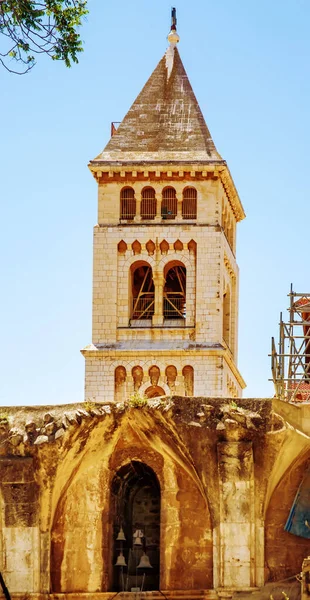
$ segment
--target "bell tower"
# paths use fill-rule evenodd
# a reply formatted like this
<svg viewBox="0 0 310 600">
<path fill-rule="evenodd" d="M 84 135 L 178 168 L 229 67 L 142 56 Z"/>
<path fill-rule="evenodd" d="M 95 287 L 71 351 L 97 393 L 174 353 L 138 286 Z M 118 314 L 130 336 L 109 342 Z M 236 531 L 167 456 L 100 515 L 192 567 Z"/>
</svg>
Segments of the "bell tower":
<svg viewBox="0 0 310 600">
<path fill-rule="evenodd" d="M 86 361 L 85 398 L 97 401 L 121 401 L 137 393 L 141 396 L 153 397 L 167 394 L 226 397 L 239 397 L 245 385 L 237 367 L 238 325 L 238 269 L 236 261 L 236 225 L 245 215 L 228 167 L 217 151 L 194 94 L 177 49 L 179 38 L 176 28 L 175 8 L 173 9 L 171 30 L 168 36 L 169 47 L 118 128 L 112 126 L 110 140 L 102 153 L 89 163 L 89 167 L 98 185 L 98 223 L 94 229 L 93 318 L 92 344 L 82 350 Z"/>
</svg>

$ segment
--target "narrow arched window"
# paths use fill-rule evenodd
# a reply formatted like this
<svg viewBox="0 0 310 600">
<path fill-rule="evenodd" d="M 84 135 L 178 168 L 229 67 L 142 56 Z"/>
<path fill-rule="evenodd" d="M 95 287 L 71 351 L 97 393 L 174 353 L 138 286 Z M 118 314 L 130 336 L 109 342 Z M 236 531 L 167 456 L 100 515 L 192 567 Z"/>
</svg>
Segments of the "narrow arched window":
<svg viewBox="0 0 310 600">
<path fill-rule="evenodd" d="M 125 220 L 133 220 L 136 214 L 136 202 L 133 188 L 128 187 L 121 189 L 120 200 L 120 218 Z"/>
<path fill-rule="evenodd" d="M 184 378 L 184 388 L 185 396 L 193 396 L 194 392 L 194 370 L 192 366 L 188 365 L 185 365 L 182 371 L 182 374 Z"/>
<path fill-rule="evenodd" d="M 120 401 L 124 400 L 125 392 L 126 380 L 127 376 L 126 369 L 124 366 L 118 366 L 115 370 L 114 376 L 115 386 L 115 400 Z"/>
<path fill-rule="evenodd" d="M 223 296 L 223 338 L 226 343 L 229 348 L 231 344 L 231 295 L 229 285 L 227 288 Z"/>
<path fill-rule="evenodd" d="M 161 213 L 162 219 L 175 219 L 177 212 L 177 202 L 176 193 L 175 189 L 171 187 L 168 187 L 163 190 L 162 195 Z"/>
<path fill-rule="evenodd" d="M 156 204 L 155 191 L 152 187 L 147 187 L 142 190 L 141 203 L 141 220 L 153 220 L 156 215 Z"/>
<path fill-rule="evenodd" d="M 186 188 L 183 192 L 182 215 L 183 219 L 197 219 L 197 192 L 195 188 L 191 188 Z"/>
<path fill-rule="evenodd" d="M 165 270 L 164 304 L 164 319 L 185 319 L 186 315 L 186 268 L 180 263 L 174 264 L 168 263 Z"/>
<path fill-rule="evenodd" d="M 140 263 L 134 263 L 131 268 L 131 302 L 130 319 L 135 320 L 142 320 L 151 319 L 154 313 L 154 285 L 152 273 L 152 268 L 146 263 L 138 262 Z"/>
</svg>

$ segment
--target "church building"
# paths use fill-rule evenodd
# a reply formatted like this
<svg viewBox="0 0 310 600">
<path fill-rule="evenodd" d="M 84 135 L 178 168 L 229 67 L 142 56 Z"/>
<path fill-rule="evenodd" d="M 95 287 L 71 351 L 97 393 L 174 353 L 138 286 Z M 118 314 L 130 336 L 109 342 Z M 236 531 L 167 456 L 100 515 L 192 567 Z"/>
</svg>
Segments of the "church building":
<svg viewBox="0 0 310 600">
<path fill-rule="evenodd" d="M 238 267 L 236 261 L 236 224 L 246 216 L 227 165 L 218 153 L 195 96 L 177 49 L 179 39 L 174 12 L 168 37 L 169 47 L 118 128 L 112 124 L 112 136 L 102 153 L 89 163 L 89 167 L 98 185 L 98 222 L 94 230 L 93 317 L 92 344 L 83 350 L 86 361 L 85 398 L 93 401 L 124 400 L 136 393 L 149 398 L 177 393 L 185 396 L 200 395 L 240 397 L 245 384 L 237 368 L 238 330 Z"/>
</svg>

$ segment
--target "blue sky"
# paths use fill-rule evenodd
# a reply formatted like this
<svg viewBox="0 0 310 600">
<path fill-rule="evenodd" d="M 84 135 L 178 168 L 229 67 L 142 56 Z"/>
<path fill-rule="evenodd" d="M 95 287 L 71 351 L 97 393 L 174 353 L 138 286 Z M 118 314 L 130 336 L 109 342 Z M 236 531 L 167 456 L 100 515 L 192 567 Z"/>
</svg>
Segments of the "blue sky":
<svg viewBox="0 0 310 600">
<path fill-rule="evenodd" d="M 122 119 L 166 49 L 171 4 L 164 0 L 109 3 L 102 0 L 89 0 L 90 13 L 81 31 L 85 49 L 78 64 L 71 69 L 43 57 L 31 73 L 21 78 L 0 70 L 1 108 L 0 151 L 2 224 L 0 242 L 2 292 L 1 296 L 0 405 L 53 404 L 83 400 L 84 361 L 78 350 L 91 341 L 92 228 L 96 221 L 96 185 L 86 165 L 105 145 L 109 138 L 110 122 Z M 273 387 L 270 382 L 270 337 L 278 334 L 279 311 L 287 309 L 289 285 L 293 282 L 295 291 L 310 292 L 308 246 L 309 232 L 308 175 L 309 171 L 310 41 L 309 35 L 310 5 L 308 0 L 263 0 L 259 3 L 225 0 L 217 4 L 199 0 L 193 3 L 180 0 L 176 3 L 180 38 L 179 51 L 217 148 L 228 163 L 247 215 L 239 227 L 237 256 L 240 269 L 239 368 L 248 385 L 243 397 L 261 397 L 273 395 Z"/>
</svg>

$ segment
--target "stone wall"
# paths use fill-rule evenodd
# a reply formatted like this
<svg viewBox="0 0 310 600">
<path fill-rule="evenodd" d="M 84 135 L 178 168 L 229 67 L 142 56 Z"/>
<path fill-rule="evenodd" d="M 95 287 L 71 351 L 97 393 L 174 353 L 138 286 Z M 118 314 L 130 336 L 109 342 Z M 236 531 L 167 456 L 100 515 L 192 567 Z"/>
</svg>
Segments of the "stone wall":
<svg viewBox="0 0 310 600">
<path fill-rule="evenodd" d="M 173 396 L 136 404 L 124 403 L 67 405 L 60 407 L 3 409 L 0 424 L 1 521 L 2 573 L 14 600 L 21 594 L 30 593 L 38 600 L 43 600 L 50 593 L 74 599 L 88 593 L 94 598 L 111 591 L 115 585 L 115 538 L 119 524 L 119 514 L 113 499 L 113 483 L 122 471 L 137 463 L 154 473 L 160 489 L 160 588 L 169 594 L 185 591 L 221 589 L 248 589 L 263 585 L 265 580 L 288 577 L 299 570 L 302 558 L 310 549 L 307 541 L 282 531 L 303 472 L 309 460 L 309 439 L 305 434 L 294 432 L 294 460 L 291 453 L 292 428 L 272 410 L 272 400 L 237 400 L 238 404 L 225 399 L 199 398 Z M 283 475 L 278 482 L 274 473 L 281 456 Z M 138 524 L 136 512 L 133 521 Z"/>
<path fill-rule="evenodd" d="M 92 344 L 81 351 L 86 359 L 85 398 L 95 401 L 110 401 L 119 399 L 114 390 L 114 370 L 121 365 L 127 370 L 137 364 L 144 368 L 161 362 L 163 368 L 162 381 L 166 367 L 173 364 L 178 371 L 178 389 L 163 389 L 165 394 L 173 393 L 186 394 L 182 373 L 184 365 L 191 365 L 195 371 L 193 394 L 240 397 L 245 385 L 237 368 L 238 328 L 238 269 L 235 255 L 236 223 L 240 217 L 216 168 L 204 170 L 201 165 L 194 171 L 170 171 L 168 166 L 157 166 L 156 170 L 118 170 L 97 173 L 98 189 L 98 224 L 94 227 L 93 312 Z M 164 289 L 168 269 L 177 265 L 186 271 L 186 292 L 180 319 L 169 319 L 165 313 Z M 151 312 L 147 319 L 133 317 L 133 273 L 140 266 L 150 270 L 154 297 Z M 194 219 L 184 219 L 182 215 L 183 191 L 191 187 L 197 196 L 197 213 Z M 141 201 L 143 190 L 152 187 L 157 214 L 151 219 L 141 219 Z M 161 214 L 162 195 L 167 186 L 175 192 L 177 211 L 171 220 Z M 134 199 L 135 215 L 123 220 L 120 211 L 122 190 L 130 189 Z M 135 363 L 131 364 L 131 350 L 135 351 Z M 201 358 L 198 351 L 202 349 L 206 350 Z M 129 383 L 126 399 L 131 392 Z M 149 364 L 153 353 L 155 360 Z"/>
</svg>

